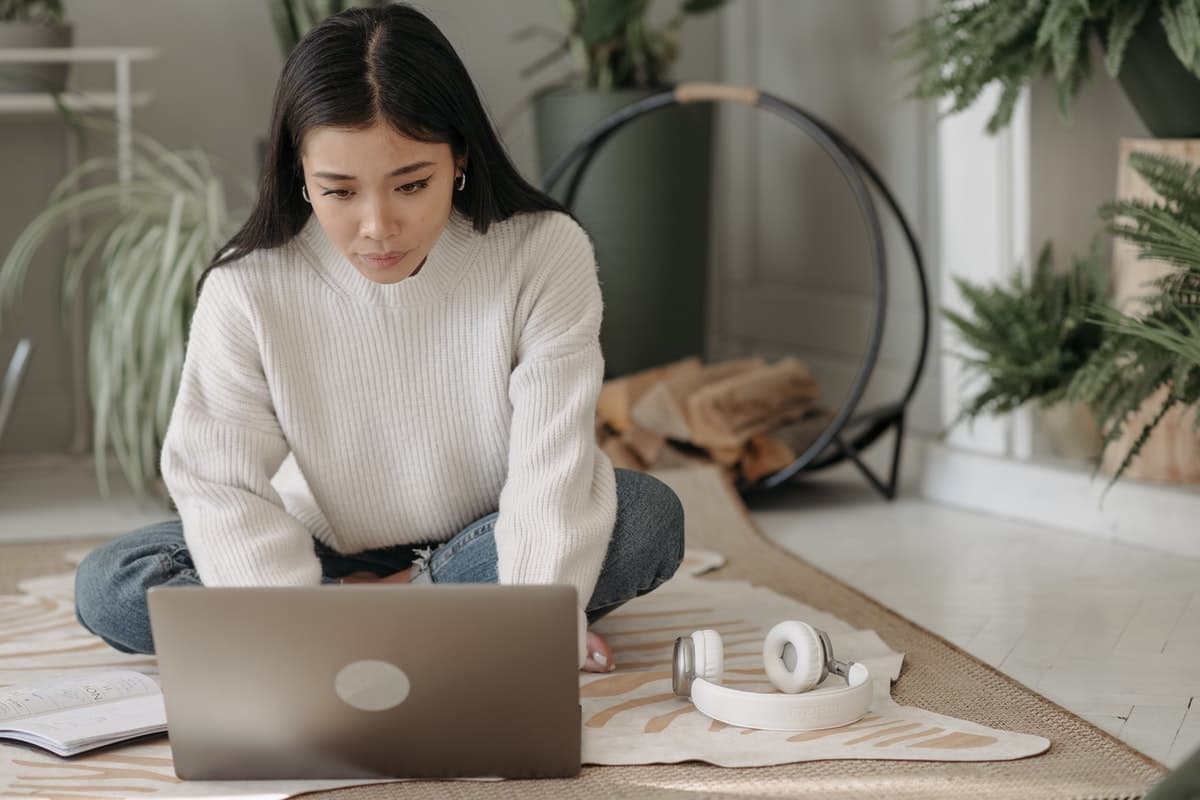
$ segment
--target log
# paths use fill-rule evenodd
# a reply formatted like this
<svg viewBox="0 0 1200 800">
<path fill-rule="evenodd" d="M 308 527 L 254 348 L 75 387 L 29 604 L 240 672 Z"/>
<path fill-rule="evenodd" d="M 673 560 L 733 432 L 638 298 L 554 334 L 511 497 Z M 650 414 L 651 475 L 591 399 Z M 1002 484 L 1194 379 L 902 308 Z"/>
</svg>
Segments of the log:
<svg viewBox="0 0 1200 800">
<path fill-rule="evenodd" d="M 775 429 L 768 434 L 772 438 L 795 453 L 795 458 L 804 453 L 828 427 L 834 416 L 832 411 L 824 407 L 814 409 L 801 419 Z"/>
<path fill-rule="evenodd" d="M 685 450 L 668 442 L 660 453 L 655 469 L 666 469 L 683 468 L 695 466 L 713 466 L 712 460 L 702 455 L 697 451 Z"/>
<path fill-rule="evenodd" d="M 749 482 L 755 482 L 784 468 L 794 461 L 796 454 L 791 448 L 774 437 L 766 434 L 759 434 L 751 437 L 747 443 L 743 457 L 739 465 L 743 479 Z"/>
<path fill-rule="evenodd" d="M 746 447 L 746 454 L 741 464 L 743 478 L 748 481 L 756 481 L 790 465 L 798 457 L 805 452 L 828 427 L 834 416 L 831 410 L 821 407 L 811 411 L 803 418 L 772 430 L 766 434 L 760 434 L 751 438 Z"/>
<path fill-rule="evenodd" d="M 720 465 L 727 467 L 736 467 L 742 459 L 744 454 L 745 449 L 744 445 L 737 445 L 735 446 L 711 446 L 704 448 L 712 461 Z"/>
<path fill-rule="evenodd" d="M 680 370 L 700 370 L 701 362 L 698 357 L 690 357 L 674 363 L 650 369 L 605 382 L 601 389 L 597 403 L 597 414 L 598 424 L 606 425 L 615 432 L 623 434 L 630 430 L 634 424 L 631 414 L 633 405 L 650 389 L 661 380 Z"/>
<path fill-rule="evenodd" d="M 655 432 L 665 437 L 678 441 L 690 442 L 690 434 L 686 419 L 680 406 L 666 385 L 661 381 L 647 391 L 632 408 L 631 415 L 635 425 Z"/>
<path fill-rule="evenodd" d="M 635 425 L 623 435 L 622 438 L 627 448 L 632 451 L 647 468 L 651 468 L 657 465 L 662 451 L 666 444 L 666 438 L 655 432 Z"/>
<path fill-rule="evenodd" d="M 805 416 L 813 407 L 818 397 L 817 385 L 807 368 L 795 358 L 787 357 L 774 364 L 749 370 L 701 388 L 687 397 L 686 412 L 691 428 L 693 442 L 707 448 L 741 448 L 751 437 Z"/>
<path fill-rule="evenodd" d="M 1194 407 L 1175 407 L 1164 416 L 1124 475 L 1135 479 L 1193 484 L 1200 483 L 1200 434 L 1195 429 L 1196 411 Z M 1143 305 L 1135 299 L 1151 291 L 1150 282 L 1177 268 L 1161 262 L 1138 259 L 1136 246 L 1122 239 L 1116 239 L 1113 244 L 1112 268 L 1114 287 L 1114 303 L 1125 313 L 1136 314 Z M 1133 151 L 1156 153 L 1200 165 L 1200 139 L 1121 139 L 1120 147 L 1117 196 L 1122 199 L 1139 199 L 1153 201 L 1161 199 L 1129 165 L 1129 156 Z M 1164 388 L 1147 400 L 1140 409 L 1125 420 L 1123 434 L 1104 449 L 1100 469 L 1113 475 L 1136 438 L 1160 407 L 1168 389 Z"/>
<path fill-rule="evenodd" d="M 659 381 L 636 402 L 632 410 L 632 417 L 636 423 L 677 441 L 692 443 L 691 424 L 686 411 L 688 398 L 700 389 L 723 380 L 766 365 L 765 359 L 758 357 L 726 361 L 712 365 L 676 369 Z"/>
<path fill-rule="evenodd" d="M 614 467 L 640 471 L 644 471 L 647 467 L 640 462 L 637 456 L 621 438 L 614 437 L 609 439 L 601 445 L 601 450 L 608 456 Z"/>
</svg>

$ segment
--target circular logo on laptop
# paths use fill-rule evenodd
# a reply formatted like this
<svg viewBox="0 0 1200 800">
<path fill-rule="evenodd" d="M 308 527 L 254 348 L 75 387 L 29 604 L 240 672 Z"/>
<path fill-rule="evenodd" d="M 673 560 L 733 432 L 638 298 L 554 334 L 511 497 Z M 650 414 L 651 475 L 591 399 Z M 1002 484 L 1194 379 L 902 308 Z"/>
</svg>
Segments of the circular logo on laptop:
<svg viewBox="0 0 1200 800">
<path fill-rule="evenodd" d="M 398 667 L 391 663 L 379 660 L 362 660 L 348 664 L 340 670 L 335 678 L 335 690 L 338 696 L 350 706 L 367 711 L 381 711 L 396 707 L 406 699 L 410 690 L 410 683 L 406 674 Z"/>
</svg>

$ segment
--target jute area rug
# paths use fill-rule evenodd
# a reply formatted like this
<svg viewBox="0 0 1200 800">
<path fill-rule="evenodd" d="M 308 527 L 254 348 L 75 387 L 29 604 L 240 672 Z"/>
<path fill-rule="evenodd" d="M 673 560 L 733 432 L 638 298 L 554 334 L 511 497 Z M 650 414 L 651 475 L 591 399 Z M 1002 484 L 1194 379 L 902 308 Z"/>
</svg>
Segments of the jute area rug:
<svg viewBox="0 0 1200 800">
<path fill-rule="evenodd" d="M 1161 766 L 1080 719 L 766 540 L 755 528 L 735 493 L 710 469 L 658 473 L 679 492 L 687 512 L 689 547 L 725 553 L 727 563 L 709 576 L 719 581 L 748 581 L 834 615 L 855 628 L 875 631 L 890 647 L 905 654 L 904 667 L 891 692 L 895 701 L 993 728 L 1045 737 L 1052 743 L 1048 753 L 1020 760 L 978 762 L 928 761 L 824 760 L 765 767 L 729 769 L 696 762 L 663 765 L 585 767 L 580 778 L 565 781 L 435 782 L 386 783 L 317 793 L 313 797 L 358 800 L 385 798 L 678 798 L 689 797 L 1116 798 L 1137 798 L 1165 772 Z M 62 571 L 63 544 L 0 547 L 0 593 L 11 594 L 18 579 Z M 33 797 L 87 798 L 80 786 L 39 786 Z M 139 767 L 132 752 L 122 765 L 133 779 Z M 93 763 L 107 773 L 119 765 Z M 76 541 L 69 549 L 87 549 Z"/>
</svg>

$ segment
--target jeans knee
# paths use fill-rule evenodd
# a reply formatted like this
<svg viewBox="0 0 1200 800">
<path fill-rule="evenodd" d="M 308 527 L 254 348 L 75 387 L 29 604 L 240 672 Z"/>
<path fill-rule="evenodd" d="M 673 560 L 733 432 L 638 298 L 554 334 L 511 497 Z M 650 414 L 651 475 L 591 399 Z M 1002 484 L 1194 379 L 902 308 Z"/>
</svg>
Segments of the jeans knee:
<svg viewBox="0 0 1200 800">
<path fill-rule="evenodd" d="M 662 481 L 648 474 L 618 469 L 619 527 L 623 528 L 622 535 L 636 540 L 628 543 L 636 552 L 635 561 L 653 570 L 655 582 L 660 583 L 673 576 L 683 559 L 685 543 L 685 520 L 683 506 L 677 494 Z"/>
<path fill-rule="evenodd" d="M 120 612 L 114 608 L 119 557 L 116 552 L 119 539 L 100 546 L 90 552 L 83 558 L 76 571 L 74 593 L 76 617 L 79 623 L 91 633 L 104 637 L 106 632 L 112 627 L 109 617 Z"/>
<path fill-rule="evenodd" d="M 124 653 L 152 653 L 153 648 L 145 593 L 149 588 L 175 578 L 187 583 L 197 582 L 184 573 L 191 571 L 177 569 L 176 560 L 184 547 L 181 531 L 176 521 L 153 526 L 103 544 L 87 554 L 78 567 L 75 578 L 75 609 L 77 621 L 87 630 Z"/>
<path fill-rule="evenodd" d="M 660 482 L 665 494 L 663 501 L 665 520 L 663 527 L 664 550 L 670 550 L 673 554 L 669 561 L 669 568 L 666 573 L 666 578 L 674 574 L 684 559 L 685 543 L 685 515 L 682 503 L 678 496 L 671 488 Z"/>
</svg>

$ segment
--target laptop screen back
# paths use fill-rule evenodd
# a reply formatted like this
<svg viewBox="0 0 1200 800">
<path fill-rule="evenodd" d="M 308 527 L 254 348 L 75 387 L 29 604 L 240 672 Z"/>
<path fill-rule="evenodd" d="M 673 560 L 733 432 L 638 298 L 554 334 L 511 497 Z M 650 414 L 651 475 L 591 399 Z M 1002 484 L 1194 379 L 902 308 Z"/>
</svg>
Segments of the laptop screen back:
<svg viewBox="0 0 1200 800">
<path fill-rule="evenodd" d="M 211 780 L 397 777 L 559 777 L 577 774 L 580 768 L 580 722 L 575 593 L 569 586 L 424 585 L 358 584 L 347 586 L 252 588 L 157 587 L 149 592 L 152 629 L 159 662 L 176 773 L 183 779 Z"/>
</svg>

